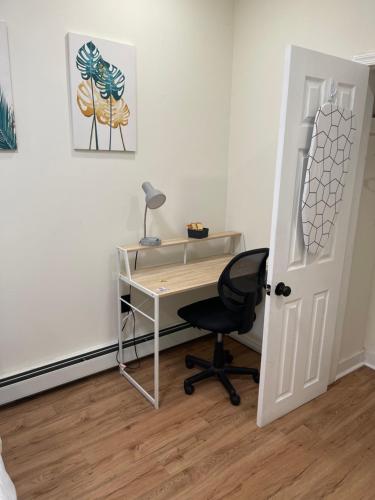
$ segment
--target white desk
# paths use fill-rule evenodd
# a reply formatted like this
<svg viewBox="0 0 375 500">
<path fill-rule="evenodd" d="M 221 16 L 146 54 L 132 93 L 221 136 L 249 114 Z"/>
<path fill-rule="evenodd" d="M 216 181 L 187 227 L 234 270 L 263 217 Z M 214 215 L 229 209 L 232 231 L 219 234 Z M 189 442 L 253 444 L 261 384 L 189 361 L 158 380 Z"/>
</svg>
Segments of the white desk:
<svg viewBox="0 0 375 500">
<path fill-rule="evenodd" d="M 118 332 L 120 373 L 152 403 L 155 408 L 159 408 L 159 298 L 189 291 L 217 283 L 221 273 L 226 265 L 233 258 L 236 242 L 238 245 L 242 233 L 232 231 L 213 233 L 202 240 L 187 238 L 164 240 L 160 246 L 154 247 L 147 247 L 137 244 L 129 246 L 117 246 L 118 276 Z M 130 307 L 151 321 L 154 325 L 154 396 L 151 395 L 126 371 L 123 358 L 123 348 L 121 302 L 125 303 Z M 163 249 L 172 246 L 181 246 L 183 250 L 183 260 L 182 264 L 176 264 L 148 267 L 131 273 L 128 253 L 140 251 L 145 251 L 149 252 L 156 249 Z M 187 246 L 223 238 L 231 239 L 231 251 L 222 255 L 218 255 L 202 259 L 187 261 Z M 120 282 L 125 283 L 150 297 L 154 302 L 154 317 L 150 316 L 134 305 L 121 298 Z M 125 270 L 122 270 L 122 263 Z"/>
</svg>

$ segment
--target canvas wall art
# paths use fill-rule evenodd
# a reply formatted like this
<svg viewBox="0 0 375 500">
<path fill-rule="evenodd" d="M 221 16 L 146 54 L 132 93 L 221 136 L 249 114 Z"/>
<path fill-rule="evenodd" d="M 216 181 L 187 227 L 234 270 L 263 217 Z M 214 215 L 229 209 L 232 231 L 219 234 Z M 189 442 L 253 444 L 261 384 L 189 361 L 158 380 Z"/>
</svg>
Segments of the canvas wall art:
<svg viewBox="0 0 375 500">
<path fill-rule="evenodd" d="M 80 150 L 121 151 L 136 151 L 136 82 L 135 47 L 125 44 L 87 36 L 68 33 L 70 83 L 73 133 L 73 148 Z"/>
<path fill-rule="evenodd" d="M 7 28 L 6 23 L 0 21 L 0 150 L 17 150 L 17 145 L 14 109 L 11 80 L 10 69 L 8 38 Z"/>
</svg>

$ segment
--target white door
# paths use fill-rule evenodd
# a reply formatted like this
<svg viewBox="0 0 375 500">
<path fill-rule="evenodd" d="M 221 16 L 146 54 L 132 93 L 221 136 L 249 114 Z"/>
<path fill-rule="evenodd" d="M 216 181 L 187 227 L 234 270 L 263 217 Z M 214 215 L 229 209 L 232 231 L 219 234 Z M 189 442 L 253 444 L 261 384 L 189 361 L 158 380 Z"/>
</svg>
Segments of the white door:
<svg viewBox="0 0 375 500">
<path fill-rule="evenodd" d="M 318 396 L 327 390 L 343 268 L 353 194 L 354 178 L 359 175 L 358 156 L 368 83 L 369 69 L 364 65 L 293 46 L 287 49 L 276 173 L 272 222 L 268 279 L 271 289 L 266 301 L 257 425 L 262 426 Z M 318 107 L 329 100 L 333 87 L 337 91 L 333 100 L 340 106 L 351 110 L 355 114 L 356 132 L 343 198 L 338 217 L 328 243 L 317 256 L 309 256 L 304 248 L 300 216 L 301 195 L 314 118 Z M 276 286 L 281 281 L 292 289 L 288 297 L 275 295 Z"/>
</svg>

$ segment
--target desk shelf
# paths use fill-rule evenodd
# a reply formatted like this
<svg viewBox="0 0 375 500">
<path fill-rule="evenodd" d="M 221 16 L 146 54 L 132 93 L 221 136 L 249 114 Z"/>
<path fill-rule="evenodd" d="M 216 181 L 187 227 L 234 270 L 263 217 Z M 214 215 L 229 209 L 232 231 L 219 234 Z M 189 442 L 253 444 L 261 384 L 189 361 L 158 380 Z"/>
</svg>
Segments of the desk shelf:
<svg viewBox="0 0 375 500">
<path fill-rule="evenodd" d="M 123 259 L 125 270 L 125 274 L 128 280 L 132 280 L 132 272 L 130 268 L 129 257 L 129 253 L 132 253 L 142 251 L 162 250 L 166 248 L 179 246 L 183 247 L 183 263 L 187 265 L 188 255 L 188 247 L 191 245 L 201 244 L 208 241 L 212 241 L 220 239 L 229 239 L 231 242 L 231 248 L 229 253 L 234 253 L 235 249 L 235 240 L 239 241 L 242 235 L 240 232 L 232 231 L 224 231 L 220 232 L 211 233 L 207 238 L 200 239 L 190 238 L 178 238 L 163 240 L 160 246 L 144 246 L 139 244 L 135 244 L 127 246 L 123 245 L 117 247 L 119 259 L 119 274 L 121 271 L 121 260 Z"/>
<path fill-rule="evenodd" d="M 200 243 L 206 242 L 212 240 L 227 238 L 233 238 L 242 236 L 240 232 L 230 231 L 224 231 L 220 232 L 215 232 L 210 234 L 205 238 L 200 239 L 192 238 L 177 238 L 162 240 L 161 244 L 157 246 L 145 246 L 138 244 L 128 245 L 123 245 L 118 247 L 119 250 L 130 252 L 134 252 L 142 250 L 153 250 L 172 246 L 176 246 Z"/>
</svg>

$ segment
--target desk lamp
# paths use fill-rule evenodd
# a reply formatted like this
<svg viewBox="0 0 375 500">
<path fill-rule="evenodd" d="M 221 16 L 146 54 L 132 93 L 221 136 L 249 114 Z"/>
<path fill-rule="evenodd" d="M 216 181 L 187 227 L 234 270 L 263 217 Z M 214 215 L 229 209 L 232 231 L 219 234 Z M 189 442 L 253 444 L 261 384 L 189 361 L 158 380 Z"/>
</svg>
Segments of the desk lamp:
<svg viewBox="0 0 375 500">
<path fill-rule="evenodd" d="M 146 218 L 148 209 L 157 209 L 165 203 L 166 199 L 165 194 L 158 190 L 153 187 L 150 182 L 143 182 L 142 187 L 145 193 L 145 200 L 144 225 L 144 237 L 140 240 L 140 244 L 146 246 L 157 246 L 161 244 L 160 238 L 156 237 L 146 236 Z"/>
</svg>

